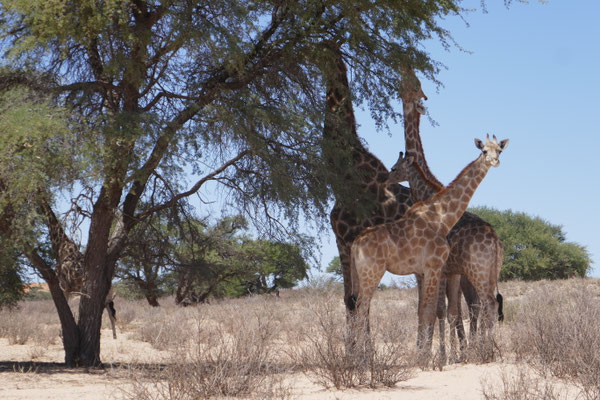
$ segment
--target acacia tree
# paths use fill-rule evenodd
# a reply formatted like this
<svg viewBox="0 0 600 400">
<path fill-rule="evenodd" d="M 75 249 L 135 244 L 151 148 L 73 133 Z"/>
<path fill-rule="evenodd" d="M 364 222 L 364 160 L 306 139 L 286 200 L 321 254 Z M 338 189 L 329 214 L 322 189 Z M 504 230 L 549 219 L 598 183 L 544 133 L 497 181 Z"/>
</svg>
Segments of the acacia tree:
<svg viewBox="0 0 600 400">
<path fill-rule="evenodd" d="M 533 217 L 521 212 L 514 212 L 510 210 L 502 211 L 486 207 L 476 207 L 473 211 L 487 220 L 495 229 L 502 241 L 504 248 L 504 259 L 500 276 L 502 280 L 515 279 L 531 280 L 548 279 L 563 279 L 576 276 L 585 277 L 591 266 L 591 259 L 585 247 L 573 242 L 568 242 L 561 226 L 552 224 L 539 217 Z"/>
<path fill-rule="evenodd" d="M 4 199 L 2 212 L 8 216 L 4 231 L 19 236 L 20 251 L 48 283 L 60 317 L 67 365 L 100 365 L 100 329 L 103 306 L 118 261 L 136 224 L 198 192 L 209 181 L 217 182 L 229 205 L 234 206 L 262 228 L 271 233 L 293 231 L 296 225 L 283 222 L 325 215 L 329 193 L 326 183 L 332 181 L 320 157 L 323 99 L 321 69 L 328 68 L 329 53 L 321 43 L 337 43 L 355 73 L 356 101 L 367 103 L 380 123 L 395 115 L 390 100 L 398 98 L 401 66 L 407 62 L 433 80 L 438 66 L 419 45 L 434 35 L 448 45 L 450 34 L 438 25 L 441 16 L 462 13 L 457 0 L 444 2 L 420 1 L 274 1 L 99 0 L 6 0 L 0 5 L 3 64 L 12 68 L 0 74 L 0 90 L 21 85 L 37 93 L 51 94 L 53 103 L 65 112 L 65 129 L 48 136 L 43 129 L 31 129 L 30 137 L 5 152 L 8 157 L 19 152 L 20 161 L 45 165 L 52 174 L 42 174 L 30 185 L 13 185 L 21 176 L 16 168 L 5 168 L 0 187 Z M 85 279 L 76 322 L 58 285 L 56 270 L 62 263 L 60 248 L 79 241 Z M 13 199 L 18 198 L 30 205 L 25 213 Z M 193 181 L 184 179 L 185 172 L 192 170 Z M 58 142 L 71 151 L 61 153 Z"/>
</svg>

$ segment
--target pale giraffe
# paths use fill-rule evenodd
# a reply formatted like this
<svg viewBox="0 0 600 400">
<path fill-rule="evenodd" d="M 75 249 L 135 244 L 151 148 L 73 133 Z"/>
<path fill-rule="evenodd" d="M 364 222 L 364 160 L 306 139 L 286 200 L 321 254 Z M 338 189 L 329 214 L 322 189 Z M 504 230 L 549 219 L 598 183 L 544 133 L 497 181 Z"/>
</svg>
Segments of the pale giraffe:
<svg viewBox="0 0 600 400">
<path fill-rule="evenodd" d="M 83 265 L 83 254 L 79 251 L 79 246 L 70 239 L 66 234 L 60 222 L 54 213 L 45 202 L 42 207 L 47 219 L 51 241 L 52 248 L 56 255 L 57 259 L 57 263 L 56 274 L 58 278 L 60 286 L 68 302 L 73 295 L 82 295 L 83 278 L 84 274 Z M 116 311 L 114 307 L 115 292 L 111 286 L 105 300 L 105 307 L 108 313 L 114 339 L 116 339 Z"/>
<path fill-rule="evenodd" d="M 402 217 L 411 204 L 409 189 L 399 184 L 387 186 L 389 171 L 382 162 L 365 148 L 358 137 L 346 67 L 338 47 L 331 44 L 331 62 L 324 74 L 326 86 L 326 107 L 323 140 L 323 152 L 331 167 L 331 173 L 344 177 L 343 182 L 332 186 L 336 202 L 330 214 L 330 220 L 338 248 L 344 281 L 344 297 L 348 318 L 352 313 L 356 304 L 352 301 L 352 287 L 350 269 L 350 247 L 356 236 L 368 227 L 379 224 L 396 220 Z M 340 158 L 340 148 L 344 154 Z"/>
<path fill-rule="evenodd" d="M 451 249 L 446 237 L 452 228 L 464 213 L 476 189 L 491 167 L 499 164 L 498 157 L 509 141 L 505 139 L 499 143 L 495 139 L 489 142 L 489 136 L 485 144 L 480 139 L 475 139 L 475 144 L 482 152 L 479 157 L 462 170 L 454 181 L 431 198 L 413 205 L 402 218 L 394 222 L 379 225 L 367 229 L 355 239 L 351 247 L 352 275 L 352 294 L 356 299 L 356 333 L 369 335 L 369 309 L 372 296 L 386 270 L 396 275 L 418 274 L 423 276 L 423 284 L 421 288 L 421 301 L 418 312 L 418 348 L 428 354 L 431 346 L 439 279 Z M 494 298 L 488 300 L 495 302 Z"/>
<path fill-rule="evenodd" d="M 460 297 L 461 287 L 465 288 L 463 292 L 468 305 L 471 324 L 471 336 L 476 332 L 480 297 L 483 289 L 487 295 L 496 289 L 495 285 L 489 288 L 485 282 L 478 282 L 474 289 L 470 281 L 476 278 L 480 281 L 491 274 L 499 275 L 503 256 L 502 243 L 492 227 L 482 219 L 471 213 L 465 212 L 448 236 L 451 252 L 440 283 L 437 310 L 440 328 L 440 351 L 442 360 L 445 360 L 445 329 L 444 325 L 445 307 L 445 294 L 448 298 L 448 316 L 451 326 L 451 360 L 455 362 L 456 348 L 456 331 L 461 341 L 461 348 L 464 348 L 464 331 L 460 307 Z M 429 168 L 425 157 L 420 136 L 420 117 L 425 111 L 420 99 L 427 99 L 421 88 L 420 82 L 411 69 L 405 67 L 402 91 L 406 150 L 407 157 L 412 157 L 415 163 L 421 171 L 421 174 L 414 173 L 410 175 L 411 196 L 414 203 L 428 199 L 443 187 Z M 401 182 L 396 178 L 395 165 L 390 176 L 390 183 Z"/>
</svg>

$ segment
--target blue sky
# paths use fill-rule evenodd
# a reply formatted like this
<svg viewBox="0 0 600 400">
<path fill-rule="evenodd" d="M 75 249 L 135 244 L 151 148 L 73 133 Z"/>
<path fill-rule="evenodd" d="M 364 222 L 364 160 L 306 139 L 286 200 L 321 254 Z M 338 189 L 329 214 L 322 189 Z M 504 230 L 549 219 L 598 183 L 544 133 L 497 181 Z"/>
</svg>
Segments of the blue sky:
<svg viewBox="0 0 600 400">
<path fill-rule="evenodd" d="M 600 198 L 600 74 L 600 0 L 552 0 L 544 5 L 532 0 L 529 4 L 514 3 L 507 9 L 500 0 L 488 0 L 487 13 L 477 10 L 466 17 L 469 27 L 459 19 L 447 19 L 445 26 L 461 46 L 473 54 L 468 54 L 455 48 L 448 52 L 434 42 L 426 47 L 433 58 L 444 63 L 448 67 L 438 76 L 444 86 L 438 90 L 434 83 L 421 79 L 428 99 L 425 103 L 429 115 L 438 125 L 433 125 L 424 117 L 421 123 L 421 135 L 428 163 L 441 182 L 447 184 L 471 161 L 480 154 L 472 142 L 475 137 L 484 138 L 486 133 L 495 134 L 499 139 L 510 138 L 509 146 L 502 155 L 500 167 L 490 170 L 471 201 L 472 206 L 482 205 L 525 212 L 562 226 L 569 240 L 586 246 L 593 259 L 591 276 L 600 277 L 600 218 L 599 214 Z M 367 142 L 369 149 L 389 167 L 395 162 L 404 145 L 402 125 L 390 125 L 391 136 L 384 132 L 377 132 L 368 112 L 358 109 L 359 134 Z M 338 252 L 331 232 L 323 240 L 323 266 L 327 264 Z M 480 0 L 464 2 L 464 6 L 479 8 Z"/>
</svg>

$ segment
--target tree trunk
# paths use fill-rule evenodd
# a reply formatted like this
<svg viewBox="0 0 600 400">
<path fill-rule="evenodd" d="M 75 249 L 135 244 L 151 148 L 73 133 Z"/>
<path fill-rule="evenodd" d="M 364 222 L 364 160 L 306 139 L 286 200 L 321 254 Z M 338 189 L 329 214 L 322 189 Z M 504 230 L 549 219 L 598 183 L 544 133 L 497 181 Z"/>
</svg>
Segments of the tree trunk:
<svg viewBox="0 0 600 400">
<path fill-rule="evenodd" d="M 58 313 L 61 325 L 63 345 L 65 352 L 65 364 L 69 367 L 79 366 L 80 360 L 80 334 L 79 330 L 58 279 L 55 273 L 50 266 L 46 264 L 45 260 L 29 248 L 25 252 L 26 256 L 47 283 L 54 303 Z"/>
<path fill-rule="evenodd" d="M 148 303 L 153 307 L 159 307 L 160 305 L 158 302 L 158 290 L 157 285 L 153 282 L 147 282 L 139 278 L 134 278 L 137 283 L 138 287 L 142 292 L 147 300 Z"/>
<path fill-rule="evenodd" d="M 160 305 L 157 299 L 157 296 L 153 294 L 148 294 L 147 293 L 146 298 L 150 306 L 151 305 L 153 307 L 159 307 Z"/>
<path fill-rule="evenodd" d="M 63 346 L 65 351 L 65 363 L 67 367 L 75 367 L 79 365 L 80 357 L 80 353 L 79 330 L 67 301 L 61 288 L 57 280 L 49 279 L 47 282 L 56 308 L 58 313 L 61 325 Z"/>
<path fill-rule="evenodd" d="M 105 306 L 106 297 L 110 289 L 111 281 L 111 272 L 113 269 L 109 266 L 100 264 L 94 268 L 85 268 L 88 272 L 86 279 L 84 281 L 83 294 L 79 306 L 79 319 L 78 324 L 80 335 L 81 357 L 81 365 L 87 367 L 94 367 L 101 366 L 100 351 L 100 334 L 102 317 Z"/>
</svg>

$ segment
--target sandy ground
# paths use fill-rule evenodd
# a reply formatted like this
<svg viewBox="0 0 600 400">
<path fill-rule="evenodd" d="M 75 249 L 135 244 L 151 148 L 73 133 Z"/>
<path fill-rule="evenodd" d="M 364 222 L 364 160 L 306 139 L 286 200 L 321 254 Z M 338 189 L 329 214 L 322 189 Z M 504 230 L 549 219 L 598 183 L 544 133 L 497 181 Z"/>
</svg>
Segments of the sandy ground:
<svg viewBox="0 0 600 400">
<path fill-rule="evenodd" d="M 0 400 L 51 399 L 61 400 L 74 399 L 93 400 L 126 398 L 125 391 L 131 388 L 131 382 L 123 369 L 108 368 L 104 370 L 96 370 L 86 373 L 81 370 L 66 369 L 59 364 L 64 356 L 60 344 L 50 346 L 47 350 L 37 353 L 33 345 L 9 345 L 7 339 L 0 339 Z M 325 389 L 309 380 L 305 375 L 299 373 L 286 377 L 285 383 L 290 386 L 290 393 L 292 398 L 311 400 L 332 399 L 404 399 L 409 400 L 442 399 L 451 399 L 469 400 L 482 399 L 481 380 L 498 381 L 500 370 L 507 368 L 506 364 L 493 363 L 484 365 L 465 364 L 446 366 L 443 371 L 419 371 L 414 378 L 398 384 L 395 388 L 372 390 L 345 390 Z M 102 330 L 102 347 L 103 361 L 118 364 L 160 362 L 167 354 L 162 354 L 146 343 L 130 339 L 128 334 L 121 334 L 117 340 L 113 340 L 109 330 Z"/>
<path fill-rule="evenodd" d="M 473 400 L 482 398 L 481 387 L 481 379 L 497 376 L 500 367 L 497 363 L 486 365 L 461 365 L 448 367 L 443 371 L 426 371 L 418 373 L 416 377 L 401 383 L 391 389 L 369 390 L 325 390 L 314 384 L 302 374 L 290 376 L 286 381 L 291 387 L 292 398 L 311 400 L 340 399 L 399 399 L 411 400 L 450 399 Z M 52 368 L 46 365 L 38 372 L 0 372 L 0 398 L 7 400 L 53 399 L 57 400 L 74 399 L 96 400 L 107 399 L 121 399 L 125 397 L 124 392 L 131 388 L 126 378 L 119 378 L 119 374 L 111 371 L 86 373 L 79 371 Z"/>
</svg>

